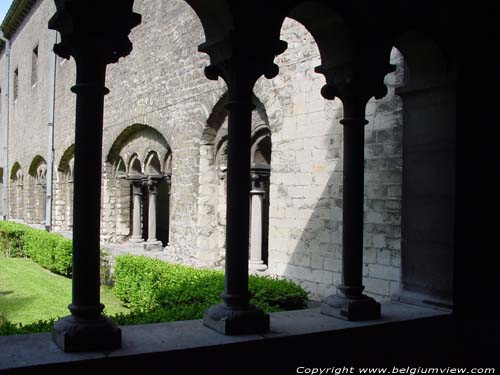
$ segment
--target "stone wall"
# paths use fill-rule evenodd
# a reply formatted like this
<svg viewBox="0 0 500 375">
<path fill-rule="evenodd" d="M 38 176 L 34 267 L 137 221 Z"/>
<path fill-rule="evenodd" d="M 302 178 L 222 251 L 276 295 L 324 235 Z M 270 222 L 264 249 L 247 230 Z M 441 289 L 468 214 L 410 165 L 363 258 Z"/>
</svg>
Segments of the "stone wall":
<svg viewBox="0 0 500 375">
<path fill-rule="evenodd" d="M 134 10 L 143 15 L 143 22 L 130 33 L 135 50 L 117 64 L 108 66 L 107 83 L 110 93 L 105 100 L 103 156 L 102 240 L 112 242 L 126 242 L 130 238 L 130 186 L 117 176 L 115 152 L 126 164 L 135 152 L 143 161 L 149 149 L 161 145 L 171 153 L 169 170 L 172 174 L 169 208 L 170 225 L 169 244 L 162 252 L 150 255 L 172 261 L 207 267 L 222 267 L 224 262 L 225 198 L 225 138 L 224 83 L 209 81 L 203 76 L 203 67 L 208 64 L 208 57 L 198 52 L 197 47 L 204 39 L 202 27 L 194 12 L 183 0 L 135 0 Z M 281 73 L 273 80 L 260 79 L 255 86 L 254 134 L 267 128 L 271 138 L 271 169 L 269 193 L 269 244 L 268 274 L 292 278 L 308 289 L 315 299 L 332 293 L 340 280 L 341 257 L 342 167 L 342 105 L 339 100 L 327 101 L 319 94 L 325 78 L 314 73 L 314 67 L 321 64 L 319 54 L 311 35 L 297 22 L 287 19 L 280 37 L 288 42 L 288 51 L 276 58 Z M 379 101 L 371 100 L 367 105 L 365 194 L 364 279 L 368 293 L 385 298 L 395 291 L 399 282 L 400 254 L 401 136 L 402 127 L 401 104 L 393 89 L 402 82 L 402 58 L 394 49 L 391 60 L 399 67 L 396 72 L 387 76 L 388 95 Z M 38 2 L 12 39 L 12 68 L 19 67 L 19 98 L 11 104 L 8 175 L 18 162 L 26 184 L 29 168 L 37 154 L 46 158 L 48 137 L 47 120 L 50 34 L 45 25 L 54 8 L 52 2 L 46 0 Z M 53 220 L 54 230 L 71 231 L 72 154 L 75 96 L 69 90 L 75 79 L 74 61 L 57 60 Z M 24 211 L 31 196 L 11 179 L 9 189 L 11 218 L 27 218 Z M 39 57 L 38 83 L 32 87 L 30 79 L 32 51 L 37 44 Z M 141 125 L 151 130 L 142 133 L 129 130 Z"/>
</svg>

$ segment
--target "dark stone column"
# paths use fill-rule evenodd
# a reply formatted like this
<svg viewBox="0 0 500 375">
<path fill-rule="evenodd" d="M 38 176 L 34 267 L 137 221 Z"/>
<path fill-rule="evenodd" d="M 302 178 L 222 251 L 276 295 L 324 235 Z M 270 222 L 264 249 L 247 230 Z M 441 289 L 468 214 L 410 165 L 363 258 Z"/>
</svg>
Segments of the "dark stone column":
<svg viewBox="0 0 500 375">
<path fill-rule="evenodd" d="M 234 334 L 268 332 L 269 328 L 269 315 L 249 303 L 248 280 L 249 215 L 250 160 L 251 134 L 251 114 L 253 109 L 251 89 L 245 95 L 233 96 L 226 106 L 228 113 L 228 155 L 227 178 L 227 206 L 225 280 L 225 287 L 222 296 L 224 303 L 210 308 L 204 315 L 204 324 L 224 334 Z"/>
<path fill-rule="evenodd" d="M 56 2 L 57 11 L 49 23 L 49 28 L 57 30 L 61 33 L 61 43 L 54 46 L 54 53 L 66 58 L 74 57 L 76 64 L 76 84 L 72 89 L 76 96 L 74 177 L 74 193 L 72 303 L 68 306 L 72 314 L 57 321 L 53 329 L 53 338 L 57 345 L 66 352 L 112 350 L 121 347 L 121 331 L 112 320 L 102 315 L 104 305 L 100 303 L 100 211 L 102 155 L 102 134 L 104 95 L 109 92 L 105 87 L 105 73 L 107 64 L 117 61 L 119 57 L 127 55 L 132 47 L 128 37 L 130 30 L 140 22 L 140 16 L 132 12 L 133 1 L 122 1 L 114 0 L 97 5 L 97 3 L 68 0 Z"/>
<path fill-rule="evenodd" d="M 273 63 L 274 56 L 284 51 L 287 44 L 261 45 L 262 50 L 252 50 L 248 42 L 237 38 L 236 33 L 224 43 L 206 46 L 200 46 L 200 50 L 211 55 L 212 64 L 204 70 L 208 79 L 217 79 L 220 75 L 225 81 L 228 88 L 228 101 L 226 105 L 228 116 L 227 210 L 225 276 L 225 287 L 222 296 L 224 303 L 213 306 L 205 312 L 203 321 L 205 325 L 226 335 L 237 334 L 262 333 L 269 331 L 269 315 L 249 303 L 248 278 L 249 234 L 250 161 L 251 153 L 251 115 L 254 107 L 252 103 L 253 87 L 258 78 L 262 75 L 272 79 L 278 72 L 278 68 Z M 225 57 L 222 61 L 218 60 L 221 56 Z"/>
<path fill-rule="evenodd" d="M 327 297 L 320 309 L 322 313 L 346 320 L 365 320 L 378 319 L 380 315 L 380 303 L 362 293 L 364 289 L 362 282 L 363 250 L 363 216 L 364 194 L 364 126 L 368 123 L 365 118 L 365 105 L 372 96 L 379 98 L 385 95 L 387 90 L 383 83 L 384 75 L 394 69 L 388 64 L 375 64 L 366 67 L 365 63 L 373 63 L 368 59 L 359 59 L 362 61 L 352 61 L 349 65 L 336 68 L 329 68 L 317 67 L 317 71 L 326 75 L 327 85 L 322 88 L 322 95 L 327 99 L 333 99 L 338 96 L 342 100 L 344 111 L 344 117 L 340 122 L 344 126 L 343 179 L 342 266 L 342 284 L 338 285 L 338 294 Z"/>
</svg>

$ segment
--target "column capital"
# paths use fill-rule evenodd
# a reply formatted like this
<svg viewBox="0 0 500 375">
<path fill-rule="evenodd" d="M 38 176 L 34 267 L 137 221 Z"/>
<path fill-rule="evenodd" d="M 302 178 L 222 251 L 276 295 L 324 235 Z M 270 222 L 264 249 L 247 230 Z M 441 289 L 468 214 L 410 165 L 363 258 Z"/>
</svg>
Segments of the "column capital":
<svg viewBox="0 0 500 375">
<path fill-rule="evenodd" d="M 270 173 L 270 166 L 266 164 L 256 163 L 253 163 L 250 169 L 251 187 L 251 194 L 265 194 L 264 184 L 267 179 L 269 179 Z"/>
<path fill-rule="evenodd" d="M 228 88 L 229 96 L 229 101 L 227 105 L 238 105 L 240 99 L 248 97 L 250 99 L 254 84 L 262 75 L 269 79 L 273 78 L 278 74 L 279 70 L 278 66 L 273 62 L 274 58 L 285 51 L 287 47 L 287 42 L 280 40 L 271 38 L 257 42 L 248 40 L 244 32 L 231 32 L 226 35 L 224 39 L 210 43 L 204 43 L 199 46 L 199 51 L 209 55 L 211 61 L 210 65 L 206 66 L 204 72 L 206 77 L 211 80 L 216 80 L 220 77 L 225 81 Z"/>
<path fill-rule="evenodd" d="M 126 180 L 131 184 L 133 188 L 141 188 L 143 185 L 144 177 L 142 174 L 139 174 L 135 175 L 130 175 L 126 177 Z"/>
<path fill-rule="evenodd" d="M 148 175 L 142 181 L 143 186 L 145 186 L 150 194 L 157 194 L 157 187 L 159 182 L 163 179 L 163 175 Z"/>
<path fill-rule="evenodd" d="M 389 57 L 374 54 L 370 54 L 374 51 L 361 51 L 357 57 L 344 63 L 338 64 L 331 63 L 323 64 L 315 68 L 316 72 L 324 75 L 327 83 L 322 87 L 321 92 L 322 96 L 330 101 L 337 97 L 342 101 L 344 108 L 344 120 L 348 119 L 362 117 L 364 121 L 365 106 L 372 96 L 379 99 L 385 96 L 387 92 L 387 88 L 384 82 L 385 75 L 394 71 L 396 67 L 389 63 Z"/>
<path fill-rule="evenodd" d="M 132 11 L 133 0 L 108 0 L 101 2 L 92 2 L 73 0 L 56 0 L 56 12 L 49 21 L 49 29 L 57 30 L 61 36 L 61 42 L 54 46 L 54 52 L 61 57 L 68 59 L 73 56 L 77 62 L 81 60 L 91 61 L 97 60 L 104 65 L 117 62 L 119 58 L 128 55 L 132 49 L 132 44 L 128 37 L 131 29 L 141 23 L 141 15 Z"/>
</svg>

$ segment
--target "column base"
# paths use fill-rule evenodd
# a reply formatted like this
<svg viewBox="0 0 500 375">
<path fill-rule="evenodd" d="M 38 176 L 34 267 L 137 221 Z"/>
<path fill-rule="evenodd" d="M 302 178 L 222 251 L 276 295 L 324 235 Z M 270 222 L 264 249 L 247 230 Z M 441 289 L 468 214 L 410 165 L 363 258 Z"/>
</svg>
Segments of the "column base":
<svg viewBox="0 0 500 375">
<path fill-rule="evenodd" d="M 211 306 L 204 314 L 203 319 L 204 325 L 216 331 L 225 335 L 252 334 L 265 333 L 269 331 L 270 325 L 269 315 L 263 311 L 252 305 L 242 309 L 229 308 L 225 303 Z"/>
<path fill-rule="evenodd" d="M 253 271 L 264 271 L 268 268 L 266 264 L 264 264 L 262 260 L 260 261 L 254 261 L 250 260 L 249 263 L 249 269 Z"/>
<path fill-rule="evenodd" d="M 144 241 L 144 239 L 140 237 L 131 237 L 129 240 L 129 242 L 134 243 L 143 243 Z"/>
<path fill-rule="evenodd" d="M 117 349 L 121 347 L 121 329 L 110 319 L 103 316 L 99 319 L 95 320 L 89 320 L 79 319 L 72 315 L 60 319 L 55 323 L 52 332 L 52 338 L 56 345 L 65 352 L 94 352 L 109 351 Z"/>
<path fill-rule="evenodd" d="M 144 242 L 143 246 L 144 248 L 144 250 L 151 251 L 163 250 L 163 245 L 161 241 L 155 240 L 151 240 L 153 241 L 147 240 L 149 241 Z"/>
<path fill-rule="evenodd" d="M 380 319 L 381 313 L 381 305 L 374 299 L 363 294 L 357 298 L 350 298 L 340 295 L 333 295 L 328 297 L 320 306 L 320 313 L 345 320 L 353 321 L 372 320 Z"/>
</svg>

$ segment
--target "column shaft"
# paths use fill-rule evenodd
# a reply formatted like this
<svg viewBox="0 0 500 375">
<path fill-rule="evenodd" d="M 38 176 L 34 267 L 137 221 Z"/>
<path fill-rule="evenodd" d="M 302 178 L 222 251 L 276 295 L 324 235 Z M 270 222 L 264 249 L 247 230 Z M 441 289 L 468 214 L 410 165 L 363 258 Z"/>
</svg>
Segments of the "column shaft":
<svg viewBox="0 0 500 375">
<path fill-rule="evenodd" d="M 344 125 L 343 182 L 343 224 L 342 236 L 343 240 L 342 255 L 342 284 L 337 287 L 340 294 L 329 296 L 321 306 L 322 313 L 346 320 L 363 320 L 378 319 L 380 315 L 380 304 L 372 298 L 363 294 L 364 287 L 362 283 L 363 255 L 363 217 L 364 195 L 364 127 L 367 123 L 364 117 L 364 103 L 358 103 L 354 111 L 344 102 L 344 112 L 346 116 L 340 123 Z"/>
<path fill-rule="evenodd" d="M 156 187 L 150 187 L 149 191 L 149 195 L 148 218 L 148 242 L 157 242 L 156 235 L 156 230 L 157 222 L 156 224 L 157 206 L 157 192 Z"/>
<path fill-rule="evenodd" d="M 228 112 L 228 160 L 227 171 L 226 248 L 226 261 L 225 265 L 226 275 L 224 292 L 222 296 L 226 304 L 230 306 L 247 306 L 249 301 L 248 288 L 248 258 L 249 236 L 249 206 L 248 202 L 250 186 L 250 158 L 251 136 L 251 117 L 252 109 L 251 96 L 249 95 L 237 102 L 233 101 L 226 105 Z"/>
<path fill-rule="evenodd" d="M 142 241 L 141 230 L 141 211 L 142 195 L 141 186 L 134 183 L 132 185 L 133 198 L 132 217 L 133 215 L 132 231 L 132 235 L 131 239 L 135 241 Z"/>
<path fill-rule="evenodd" d="M 98 317 L 103 309 L 99 295 L 100 279 L 100 224 L 102 141 L 103 111 L 104 95 L 108 92 L 104 85 L 106 65 L 97 61 L 87 61 L 77 64 L 77 71 L 76 84 L 71 90 L 77 94 L 76 103 L 75 132 L 74 185 L 73 268 L 72 282 L 73 286 L 73 303 L 69 306 L 73 314 L 79 316 Z"/>
<path fill-rule="evenodd" d="M 249 234 L 249 218 L 250 164 L 251 118 L 252 106 L 250 94 L 238 101 L 234 101 L 227 104 L 228 114 L 228 151 L 226 239 L 225 287 L 221 297 L 225 300 L 223 304 L 213 306 L 204 313 L 204 324 L 226 335 L 267 332 L 269 328 L 269 315 L 249 303 L 248 278 Z"/>
<path fill-rule="evenodd" d="M 264 191 L 258 189 L 254 189 L 250 192 L 251 196 L 251 223 L 250 230 L 251 228 L 250 247 L 250 256 L 249 267 L 253 270 L 264 270 L 268 267 L 263 263 L 262 256 L 262 243 L 263 235 L 262 237 L 263 215 L 263 201 Z"/>
<path fill-rule="evenodd" d="M 345 119 L 340 122 L 344 125 L 344 142 L 343 193 L 343 224 L 342 236 L 343 240 L 342 255 L 342 284 L 341 289 L 347 296 L 360 296 L 363 289 L 362 284 L 363 235 L 363 213 L 364 191 L 364 126 L 366 122 L 363 117 L 359 119 Z"/>
</svg>

